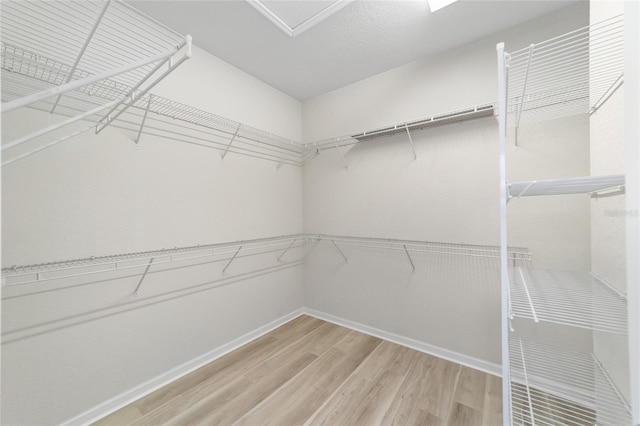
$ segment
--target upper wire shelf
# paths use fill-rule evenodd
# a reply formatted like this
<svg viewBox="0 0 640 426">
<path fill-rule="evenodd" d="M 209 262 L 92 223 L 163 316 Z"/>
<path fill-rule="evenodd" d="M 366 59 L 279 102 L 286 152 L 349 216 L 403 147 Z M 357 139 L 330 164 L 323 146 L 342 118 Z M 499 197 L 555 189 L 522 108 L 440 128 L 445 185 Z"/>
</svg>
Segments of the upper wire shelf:
<svg viewBox="0 0 640 426">
<path fill-rule="evenodd" d="M 342 136 L 329 138 L 305 144 L 304 146 L 306 150 L 303 157 L 305 162 L 310 161 L 319 151 L 329 149 L 336 149 L 340 147 L 351 147 L 360 142 L 370 141 L 372 139 L 406 133 L 408 137 L 415 155 L 415 150 L 410 132 L 434 127 L 452 124 L 484 117 L 493 116 L 495 107 L 494 104 L 483 104 L 462 109 L 434 115 L 421 119 L 404 122 L 369 130 Z"/>
<path fill-rule="evenodd" d="M 507 68 L 507 112 L 509 116 L 509 123 L 517 128 L 521 123 L 544 120 L 583 113 L 591 113 L 597 110 L 619 86 L 623 82 L 624 60 L 624 21 L 621 15 L 593 25 L 584 27 L 560 36 L 506 54 Z"/>
<path fill-rule="evenodd" d="M 185 37 L 155 22 L 119 0 L 77 2 L 62 1 L 42 2 L 25 2 L 11 1 L 3 3 L 2 26 L 2 100 L 4 104 L 27 98 L 44 91 L 56 89 L 66 83 L 90 78 L 104 71 L 170 48 L 175 49 L 184 44 Z M 230 153 L 239 154 L 273 161 L 282 164 L 301 165 L 303 146 L 298 142 L 147 92 L 153 85 L 142 88 L 139 82 L 158 66 L 152 63 L 78 87 L 59 96 L 36 99 L 29 107 L 95 123 L 98 132 L 106 125 L 133 132 L 137 144 L 142 135 L 151 135 L 219 150 L 223 158 Z M 39 147 L 29 153 L 7 160 L 3 165 L 9 164 L 43 149 Z M 43 147 L 52 146 L 70 138 L 66 136 Z M 118 102 L 112 111 L 115 122 L 105 110 Z M 20 138 L 20 143 L 33 139 Z M 65 30 L 71 34 L 65 37 Z M 43 135 L 36 133 L 33 138 Z"/>
<path fill-rule="evenodd" d="M 537 322 L 542 321 L 623 335 L 627 335 L 627 301 L 625 296 L 588 272 L 536 269 L 518 267 L 510 269 L 510 304 L 512 316 L 531 319 Z"/>
<path fill-rule="evenodd" d="M 512 407 L 511 424 L 518 425 L 599 425 L 615 426 L 631 424 L 630 408 L 597 358 L 593 353 L 585 353 L 518 339 L 511 339 L 509 343 Z"/>
<path fill-rule="evenodd" d="M 514 182 L 508 183 L 507 188 L 509 198 L 519 198 L 525 196 L 565 195 L 576 194 L 599 194 L 605 192 L 609 193 L 612 191 L 618 193 L 624 189 L 625 181 L 625 175 L 606 175 L 604 176 L 592 176 L 545 180 Z"/>
</svg>

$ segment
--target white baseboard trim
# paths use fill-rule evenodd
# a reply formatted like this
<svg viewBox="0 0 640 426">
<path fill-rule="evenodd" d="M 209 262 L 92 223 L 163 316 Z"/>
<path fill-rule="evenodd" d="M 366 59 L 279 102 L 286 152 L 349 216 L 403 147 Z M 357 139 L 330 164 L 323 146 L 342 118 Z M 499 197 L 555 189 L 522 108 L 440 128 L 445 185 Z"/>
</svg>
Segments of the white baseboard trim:
<svg viewBox="0 0 640 426">
<path fill-rule="evenodd" d="M 403 336 L 372 327 L 313 309 L 304 307 L 303 313 L 347 328 L 373 336 L 431 355 L 444 359 L 497 376 L 501 377 L 501 365 L 493 363 L 436 346 Z"/>
<path fill-rule="evenodd" d="M 304 313 L 304 308 L 300 308 L 271 322 L 233 340 L 211 351 L 166 372 L 80 414 L 62 423 L 65 426 L 88 425 L 147 395 L 156 390 L 231 352 L 282 325 L 296 318 Z"/>
</svg>

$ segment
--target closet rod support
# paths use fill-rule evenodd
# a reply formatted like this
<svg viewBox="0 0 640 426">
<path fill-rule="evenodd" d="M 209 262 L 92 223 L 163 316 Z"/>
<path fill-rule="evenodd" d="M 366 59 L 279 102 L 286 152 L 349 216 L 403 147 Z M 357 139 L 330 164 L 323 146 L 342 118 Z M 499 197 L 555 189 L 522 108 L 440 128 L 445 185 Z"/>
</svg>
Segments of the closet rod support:
<svg viewBox="0 0 640 426">
<path fill-rule="evenodd" d="M 415 266 L 413 262 L 409 252 L 405 244 L 403 244 L 403 247 L 406 254 L 411 265 L 413 271 L 415 272 Z"/>
<path fill-rule="evenodd" d="M 149 98 L 140 126 L 138 133 L 135 140 L 136 147 L 137 149 L 138 145 L 146 120 L 152 101 L 153 94 L 152 96 L 150 93 Z"/>
<path fill-rule="evenodd" d="M 293 245 L 297 240 L 297 238 L 294 238 L 284 251 L 278 256 L 277 261 L 281 261 L 281 259 L 286 253 Z"/>
<path fill-rule="evenodd" d="M 238 124 L 238 126 L 235 132 L 232 136 L 228 144 L 225 149 L 225 150 L 221 155 L 221 156 L 224 161 L 224 159 L 229 150 L 231 146 L 238 134 L 241 128 L 242 124 Z"/>
<path fill-rule="evenodd" d="M 417 156 L 414 143 L 407 123 L 405 123 L 405 128 L 409 141 L 413 154 L 415 160 L 417 160 Z"/>
<path fill-rule="evenodd" d="M 339 247 L 336 243 L 334 239 L 331 240 L 333 244 L 337 250 L 343 258 L 346 264 L 347 262 L 348 264 L 348 260 L 347 258 Z"/>
<path fill-rule="evenodd" d="M 135 290 L 134 291 L 134 296 L 138 296 L 141 286 L 154 260 L 154 258 L 151 258 L 148 263 Z"/>
<path fill-rule="evenodd" d="M 145 59 L 94 75 L 82 79 L 76 80 L 36 93 L 7 102 L 1 104 L 0 111 L 3 113 L 22 107 L 30 105 L 36 102 L 86 86 L 144 66 L 154 62 L 168 58 L 176 53 L 178 49 L 174 48 L 169 51 L 155 55 Z"/>
<path fill-rule="evenodd" d="M 240 245 L 232 257 L 225 266 L 222 271 L 223 275 L 227 269 L 239 253 L 243 247 L 244 246 Z"/>
<path fill-rule="evenodd" d="M 185 61 L 191 57 L 191 36 L 186 36 L 185 41 L 172 50 L 173 53 L 163 58 L 149 73 L 133 87 L 129 91 L 125 98 L 131 100 L 125 104 L 126 100 L 124 100 L 112 108 L 113 109 L 101 119 L 96 127 L 96 134 L 100 133 L 105 128 L 122 114 L 131 106 L 135 103 L 136 98 L 142 98 L 150 90 L 167 76 Z M 187 45 L 185 54 L 158 77 L 141 92 L 136 94 L 137 90 L 166 63 L 172 59 L 173 55 Z M 113 117 L 112 114 L 122 105 L 125 105 Z M 104 122 L 106 118 L 106 123 Z"/>
<path fill-rule="evenodd" d="M 121 101 L 122 98 L 120 98 L 101 106 L 95 108 L 91 110 L 50 126 L 18 139 L 3 145 L 1 151 L 12 148 L 16 146 L 51 132 L 97 113 L 103 110 L 111 107 Z"/>
<path fill-rule="evenodd" d="M 64 82 L 64 83 L 68 83 L 72 78 L 74 73 L 88 46 L 99 26 L 106 12 L 112 1 L 113 0 L 107 0 L 104 5 L 94 24 L 87 37 L 80 51 L 77 56 L 75 61 Z M 50 112 L 53 114 L 62 96 L 59 94 Z"/>
</svg>

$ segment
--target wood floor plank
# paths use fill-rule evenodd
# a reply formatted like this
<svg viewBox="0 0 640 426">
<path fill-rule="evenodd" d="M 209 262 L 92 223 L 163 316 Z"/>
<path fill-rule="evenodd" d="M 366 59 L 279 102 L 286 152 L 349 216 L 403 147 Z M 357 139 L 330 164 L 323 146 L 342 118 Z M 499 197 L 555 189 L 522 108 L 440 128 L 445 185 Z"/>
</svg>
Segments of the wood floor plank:
<svg viewBox="0 0 640 426">
<path fill-rule="evenodd" d="M 239 420 L 236 424 L 241 425 L 297 425 L 302 424 L 311 417 L 314 413 L 324 402 L 353 372 L 372 351 L 381 343 L 380 339 L 355 332 L 351 332 L 336 345 L 259 405 Z"/>
<path fill-rule="evenodd" d="M 483 420 L 483 416 L 481 411 L 472 408 L 458 402 L 454 402 L 449 419 L 448 424 L 450 426 L 468 426 L 481 425 Z"/>
<path fill-rule="evenodd" d="M 207 382 L 215 382 L 220 386 L 233 380 L 235 376 L 249 369 L 263 361 L 264 357 L 269 355 L 280 348 L 282 343 L 270 335 L 265 335 L 216 360 L 154 392 L 135 403 L 142 414 L 146 414 L 158 408 L 187 391 Z"/>
<path fill-rule="evenodd" d="M 497 426 L 502 424 L 502 381 L 500 377 L 492 375 L 487 375 L 485 390 L 485 396 L 483 410 L 483 426 Z"/>
<path fill-rule="evenodd" d="M 128 425 L 141 418 L 142 414 L 138 408 L 133 404 L 129 405 L 102 419 L 94 423 L 95 426 L 113 426 Z"/>
<path fill-rule="evenodd" d="M 487 374 L 478 370 L 472 369 L 463 365 L 461 368 L 455 395 L 454 400 L 468 407 L 481 411 L 483 410 L 484 404 Z"/>
<path fill-rule="evenodd" d="M 287 425 L 370 425 L 499 426 L 501 422 L 501 382 L 499 378 L 308 316 L 300 316 L 281 327 L 101 420 L 98 425 Z M 539 395 L 547 403 L 538 414 L 552 417 L 551 406 L 561 406 L 555 411 L 558 421 L 566 421 L 562 407 L 574 408 L 569 402 L 549 399 L 547 395 Z"/>
</svg>

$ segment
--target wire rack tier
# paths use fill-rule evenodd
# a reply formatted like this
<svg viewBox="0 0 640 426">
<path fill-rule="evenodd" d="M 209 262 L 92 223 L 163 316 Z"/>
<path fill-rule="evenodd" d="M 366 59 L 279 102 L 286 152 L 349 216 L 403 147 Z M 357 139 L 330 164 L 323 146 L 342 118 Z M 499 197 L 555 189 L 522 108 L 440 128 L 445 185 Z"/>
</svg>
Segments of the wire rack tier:
<svg viewBox="0 0 640 426">
<path fill-rule="evenodd" d="M 599 23 L 579 29 L 507 54 L 507 110 L 510 125 L 517 127 L 521 124 L 583 113 L 593 112 L 623 83 L 624 59 L 624 21 L 621 15 Z"/>
<path fill-rule="evenodd" d="M 511 424 L 516 425 L 627 425 L 631 423 L 630 409 L 595 355 L 537 343 L 520 339 L 512 339 L 509 344 L 511 359 L 511 379 L 512 411 Z"/>
<path fill-rule="evenodd" d="M 228 255 L 232 254 L 244 256 L 258 254 L 273 250 L 286 251 L 302 247 L 309 240 L 307 235 L 301 234 L 293 234 L 265 238 L 183 247 L 104 256 L 93 257 L 29 265 L 6 267 L 2 269 L 3 286 L 9 286 L 102 273 L 145 267 L 151 264 L 155 265 Z"/>
<path fill-rule="evenodd" d="M 554 323 L 623 335 L 627 335 L 627 302 L 626 297 L 590 273 L 574 271 L 537 269 L 519 267 L 510 269 L 510 303 L 512 316 L 546 322 Z"/>
<path fill-rule="evenodd" d="M 609 175 L 605 176 L 597 176 L 577 177 L 558 179 L 532 181 L 512 182 L 507 185 L 509 199 L 513 197 L 518 198 L 525 196 L 561 195 L 580 194 L 590 193 L 595 194 L 605 191 L 616 191 L 624 188 L 625 180 L 625 175 Z"/>
<path fill-rule="evenodd" d="M 310 238 L 326 243 L 333 243 L 341 246 L 370 249 L 394 250 L 424 253 L 458 256 L 480 257 L 500 259 L 500 251 L 499 246 L 466 244 L 460 243 L 450 243 L 426 241 L 386 238 L 330 235 L 324 234 L 310 235 Z M 515 261 L 531 261 L 532 257 L 531 253 L 527 248 L 519 247 L 509 247 L 509 257 Z"/>
<path fill-rule="evenodd" d="M 446 125 L 495 115 L 495 107 L 492 102 L 491 104 L 483 104 L 444 113 L 433 115 L 425 118 L 403 122 L 369 130 L 341 136 L 328 138 L 305 144 L 305 151 L 303 157 L 305 162 L 310 161 L 319 151 L 344 147 L 350 148 L 359 143 L 369 141 L 378 138 L 391 136 L 397 134 L 407 134 L 413 149 L 413 142 L 411 139 L 411 132 Z"/>
<path fill-rule="evenodd" d="M 104 71 L 168 49 L 175 50 L 186 42 L 184 37 L 161 25 L 120 1 L 113 0 L 77 2 L 62 1 L 42 2 L 25 2 L 11 1 L 3 3 L 2 72 L 2 104 L 18 101 L 47 90 L 54 90 L 68 83 L 89 78 Z M 230 153 L 244 155 L 280 163 L 301 166 L 304 147 L 301 143 L 148 92 L 153 85 L 140 86 L 140 82 L 155 66 L 153 62 L 127 72 L 95 81 L 67 92 L 63 95 L 37 99 L 28 106 L 44 111 L 50 112 L 95 124 L 98 132 L 106 125 L 130 131 L 138 144 L 141 135 L 150 135 L 218 150 L 223 158 Z M 82 132 L 91 130 L 91 125 L 61 137 L 15 158 L 9 155 L 5 165 L 65 141 Z M 17 24 L 26 19 L 43 24 L 37 32 Z M 19 139 L 16 144 L 4 145 L 3 150 L 43 135 L 47 132 Z M 64 31 L 69 31 L 74 37 L 64 38 Z M 117 54 L 120 48 L 124 53 Z"/>
</svg>

